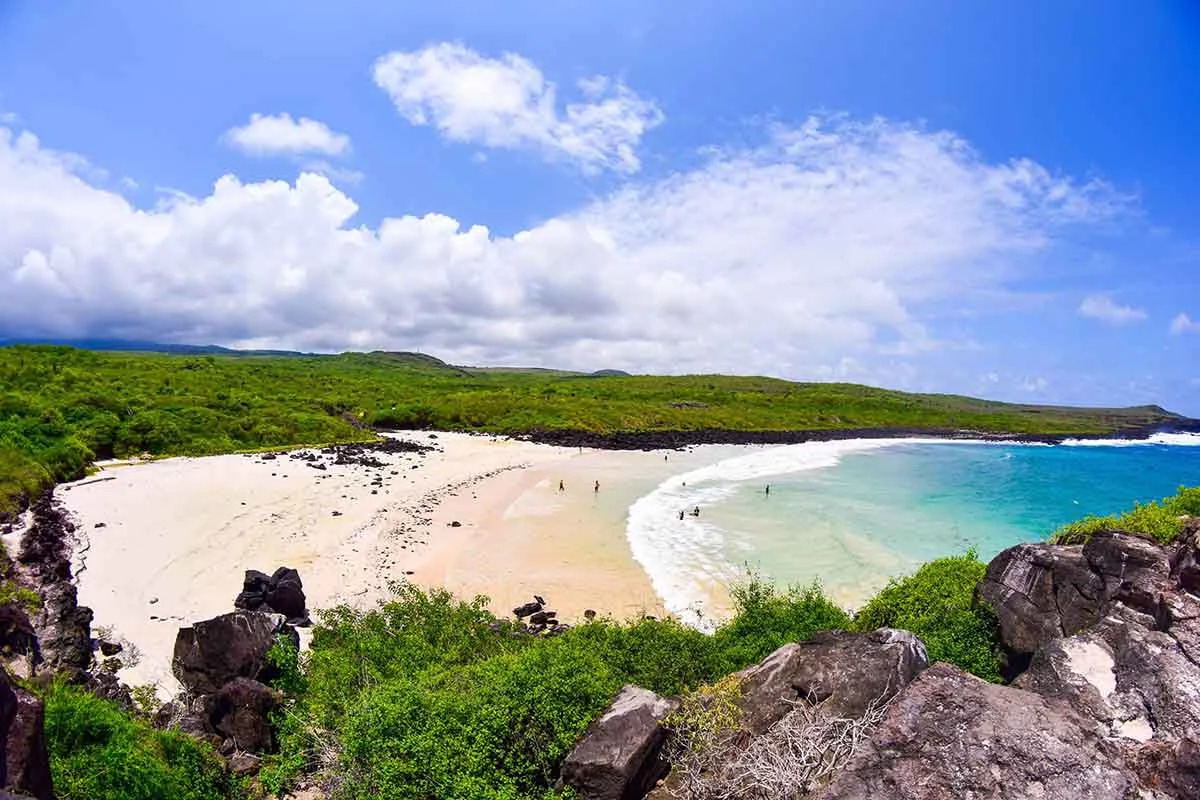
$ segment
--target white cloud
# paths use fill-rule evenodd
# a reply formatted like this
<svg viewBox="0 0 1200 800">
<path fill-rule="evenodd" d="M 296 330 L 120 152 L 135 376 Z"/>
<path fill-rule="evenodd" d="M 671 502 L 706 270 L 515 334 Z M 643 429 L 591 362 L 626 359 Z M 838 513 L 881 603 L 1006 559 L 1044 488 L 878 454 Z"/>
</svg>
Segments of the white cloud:
<svg viewBox="0 0 1200 800">
<path fill-rule="evenodd" d="M 1170 325 L 1170 330 L 1173 335 L 1178 335 L 1191 332 L 1200 332 L 1200 321 L 1193 321 L 1188 314 L 1181 312 L 1174 317 Z"/>
<path fill-rule="evenodd" d="M 350 148 L 349 136 L 332 131 L 325 123 L 305 117 L 294 119 L 288 114 L 270 115 L 252 113 L 247 125 L 232 128 L 223 135 L 223 140 L 232 147 L 252 156 L 299 155 L 311 155 L 338 156 L 346 154 Z"/>
<path fill-rule="evenodd" d="M 1082 316 L 1099 320 L 1112 325 L 1122 325 L 1146 319 L 1146 313 L 1143 309 L 1119 304 L 1106 294 L 1092 294 L 1084 298 L 1079 306 L 1078 311 Z"/>
<path fill-rule="evenodd" d="M 1046 378 L 1038 376 L 1039 377 L 1026 377 L 1022 382 L 1019 387 L 1022 391 L 1030 393 L 1039 393 L 1044 392 L 1048 385 Z"/>
<path fill-rule="evenodd" d="M 202 198 L 168 194 L 153 209 L 138 209 L 116 193 L 97 187 L 73 170 L 83 160 L 44 149 L 31 134 L 0 135 L 0 335 L 105 336 L 323 350 L 387 348 L 423 350 L 459 363 L 501 363 L 674 372 L 718 371 L 806 376 L 854 374 L 857 379 L 915 380 L 912 365 L 886 353 L 931 353 L 939 334 L 928 322 L 942 307 L 966 308 L 1028 272 L 1039 271 L 1064 222 L 1091 224 L 1110 215 L 1114 201 L 1104 186 L 1052 179 L 1030 162 L 988 163 L 956 137 L 879 120 L 864 123 L 836 120 L 781 131 L 760 149 L 724 152 L 699 169 L 631 187 L 512 236 L 499 236 L 439 214 L 384 219 L 376 228 L 353 224 L 356 202 L 320 175 L 248 184 L 226 175 Z"/>
<path fill-rule="evenodd" d="M 556 84 L 547 80 L 535 64 L 511 52 L 498 58 L 488 58 L 458 43 L 440 43 L 412 52 L 390 52 L 375 61 L 374 80 L 387 93 L 400 113 L 413 125 L 431 125 L 450 140 L 494 148 L 537 150 L 548 158 L 573 162 L 587 174 L 609 169 L 630 174 L 641 167 L 635 151 L 644 133 L 662 123 L 664 116 L 656 104 L 640 97 L 621 82 L 597 75 L 577 82 L 583 100 L 559 107 Z"/>
</svg>

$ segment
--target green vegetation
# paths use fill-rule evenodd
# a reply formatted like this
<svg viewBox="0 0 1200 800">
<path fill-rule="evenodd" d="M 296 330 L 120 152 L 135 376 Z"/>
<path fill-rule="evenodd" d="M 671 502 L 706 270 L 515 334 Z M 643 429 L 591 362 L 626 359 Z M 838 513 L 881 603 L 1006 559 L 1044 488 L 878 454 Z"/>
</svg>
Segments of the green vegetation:
<svg viewBox="0 0 1200 800">
<path fill-rule="evenodd" d="M 56 684 L 50 687 L 45 697 L 46 707 L 45 730 L 56 796 L 62 800 L 218 800 L 242 796 L 239 788 L 230 782 L 220 760 L 210 747 L 177 732 L 155 730 L 145 723 L 132 719 L 111 702 L 99 699 L 83 690 Z"/>
<path fill-rule="evenodd" d="M 394 585 L 394 599 L 365 614 L 342 606 L 322 613 L 302 673 L 282 679 L 292 689 L 288 706 L 279 717 L 281 752 L 269 760 L 262 779 L 268 791 L 281 791 L 298 772 L 324 766 L 342 776 L 345 798 L 396 797 L 548 798 L 561 761 L 590 722 L 602 712 L 622 685 L 630 682 L 664 694 L 710 695 L 713 686 L 729 688 L 728 675 L 760 660 L 786 642 L 806 640 L 819 630 L 852 628 L 852 619 L 824 596 L 817 585 L 782 592 L 755 575 L 733 592 L 737 613 L 709 636 L 670 620 L 644 618 L 624 623 L 601 618 L 549 639 L 516 634 L 511 623 L 488 614 L 484 597 L 463 603 L 442 589 L 426 592 L 408 584 Z M 945 645 L 943 655 L 968 669 L 981 668 L 970 646 Z M 952 569 L 955 587 L 936 590 L 933 609 L 950 607 L 959 601 L 958 581 L 967 571 Z M 925 628 L 936 634 L 940 629 L 927 621 Z M 994 672 L 994 661 L 982 666 Z"/>
<path fill-rule="evenodd" d="M 974 590 L 986 571 L 986 565 L 978 560 L 973 550 L 961 556 L 938 559 L 925 564 L 913 575 L 900 579 L 894 579 L 855 615 L 854 626 L 857 630 L 866 631 L 884 627 L 908 630 L 925 642 L 930 662 L 946 661 L 987 680 L 1000 682 L 998 628 L 993 613 L 974 602 Z"/>
<path fill-rule="evenodd" d="M 373 353 L 330 356 L 250 356 L 91 352 L 64 347 L 23 345 L 0 348 L 0 513 L 13 510 L 16 500 L 56 481 L 79 477 L 91 459 L 137 455 L 197 455 L 372 438 L 371 426 L 482 431 L 507 434 L 561 430 L 593 432 L 725 429 L 743 431 L 820 430 L 877 427 L 956 428 L 995 432 L 1055 434 L 1100 434 L 1177 418 L 1156 407 L 1109 410 L 1012 405 L 946 395 L 915 395 L 849 384 L 801 383 L 754 377 L 586 375 L 545 370 L 461 369 L 420 354 Z"/>
<path fill-rule="evenodd" d="M 343 607 L 322 613 L 305 666 L 301 687 L 282 716 L 281 753 L 269 763 L 263 780 L 269 790 L 280 790 L 298 769 L 325 764 L 344 776 L 346 798 L 396 797 L 548 798 L 561 761 L 590 722 L 601 713 L 624 683 L 634 683 L 664 694 L 674 694 L 712 682 L 761 659 L 785 641 L 803 640 L 819 629 L 848 626 L 849 618 L 813 588 L 782 594 L 757 578 L 737 591 L 738 614 L 711 637 L 672 621 L 644 618 L 627 623 L 601 619 L 548 639 L 515 634 L 511 624 L 487 613 L 485 597 L 462 603 L 443 590 L 425 592 L 405 583 L 395 586 L 395 599 L 366 614 Z"/>
<path fill-rule="evenodd" d="M 1056 544 L 1080 544 L 1086 542 L 1091 535 L 1101 530 L 1116 530 L 1146 534 L 1163 543 L 1171 543 L 1184 531 L 1186 516 L 1200 516 L 1200 487 L 1181 487 L 1176 495 L 1163 498 L 1159 501 L 1135 505 L 1133 509 L 1118 515 L 1097 516 L 1091 515 L 1063 526 L 1052 534 L 1050 541 Z"/>
</svg>

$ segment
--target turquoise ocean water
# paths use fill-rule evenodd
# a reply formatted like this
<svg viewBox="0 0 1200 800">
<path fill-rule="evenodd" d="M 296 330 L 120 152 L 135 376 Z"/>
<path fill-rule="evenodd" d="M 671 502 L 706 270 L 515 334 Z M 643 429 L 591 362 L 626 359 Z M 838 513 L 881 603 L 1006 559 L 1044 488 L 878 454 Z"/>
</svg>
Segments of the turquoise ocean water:
<svg viewBox="0 0 1200 800">
<path fill-rule="evenodd" d="M 669 608 L 687 619 L 694 610 L 710 619 L 722 604 L 723 588 L 752 569 L 783 584 L 807 584 L 817 579 L 838 602 L 854 607 L 894 576 L 910 572 L 926 560 L 974 548 L 984 561 L 1017 542 L 1042 539 L 1060 525 L 1088 514 L 1107 514 L 1172 493 L 1182 484 L 1200 485 L 1200 435 L 1169 435 L 1148 443 L 1095 443 L 1049 446 L 938 442 L 920 440 L 835 442 L 756 449 L 670 478 L 630 507 L 627 529 L 632 550 Z M 699 507 L 700 517 L 677 513 Z"/>
</svg>

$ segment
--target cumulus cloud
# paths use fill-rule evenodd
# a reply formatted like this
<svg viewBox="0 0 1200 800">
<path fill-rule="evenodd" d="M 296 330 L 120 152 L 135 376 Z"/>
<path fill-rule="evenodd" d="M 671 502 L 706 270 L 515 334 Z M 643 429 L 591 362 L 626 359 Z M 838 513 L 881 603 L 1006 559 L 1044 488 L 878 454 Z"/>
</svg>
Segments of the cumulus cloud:
<svg viewBox="0 0 1200 800">
<path fill-rule="evenodd" d="M 349 136 L 332 131 L 325 123 L 305 117 L 294 119 L 287 113 L 272 115 L 252 113 L 249 122 L 245 125 L 232 128 L 224 134 L 223 139 L 228 145 L 246 154 L 254 156 L 301 155 L 321 155 L 333 157 L 346 154 L 350 148 Z"/>
<path fill-rule="evenodd" d="M 498 58 L 488 58 L 458 43 L 440 43 L 412 52 L 393 51 L 379 58 L 374 65 L 374 82 L 389 95 L 401 115 L 413 125 L 432 126 L 450 140 L 492 148 L 536 150 L 550 159 L 572 162 L 588 174 L 608 169 L 624 173 L 635 173 L 641 165 L 635 151 L 644 133 L 663 122 L 663 112 L 652 102 L 644 99 L 619 81 L 600 76 L 583 79 L 576 84 L 582 99 L 560 108 L 556 88 L 531 61 L 510 52 Z"/>
<path fill-rule="evenodd" d="M 1181 312 L 1174 317 L 1170 325 L 1170 330 L 1173 335 L 1178 335 L 1191 332 L 1200 332 L 1200 321 L 1193 321 L 1188 314 Z"/>
<path fill-rule="evenodd" d="M 31 133 L 0 135 L 0 336 L 104 336 L 322 350 L 389 348 L 423 350 L 459 363 L 501 363 L 666 372 L 717 371 L 811 377 L 853 374 L 860 379 L 910 380 L 913 369 L 897 353 L 927 353 L 945 345 L 929 321 L 940 306 L 965 307 L 1040 265 L 1039 259 L 1070 224 L 1092 224 L 1109 217 L 1118 201 L 1103 184 L 1075 184 L 1026 161 L 988 163 L 959 138 L 891 122 L 832 119 L 779 130 L 759 148 L 720 152 L 702 167 L 659 181 L 633 185 L 509 237 L 435 213 L 382 219 L 377 228 L 353 224 L 357 204 L 322 175 L 303 173 L 293 182 L 246 183 L 227 175 L 205 197 L 169 196 L 156 208 L 140 209 L 74 171 L 81 159 L 45 149 Z"/>
<path fill-rule="evenodd" d="M 1122 325 L 1146 319 L 1146 312 L 1139 308 L 1119 304 L 1106 294 L 1093 294 L 1084 298 L 1077 311 L 1083 316 L 1114 325 Z"/>
</svg>

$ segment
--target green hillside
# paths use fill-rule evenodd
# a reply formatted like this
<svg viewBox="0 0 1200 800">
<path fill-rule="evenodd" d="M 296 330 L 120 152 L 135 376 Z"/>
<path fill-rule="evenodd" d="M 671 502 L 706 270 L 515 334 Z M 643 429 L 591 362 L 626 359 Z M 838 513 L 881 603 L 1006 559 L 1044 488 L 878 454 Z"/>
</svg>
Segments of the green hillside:
<svg viewBox="0 0 1200 800">
<path fill-rule="evenodd" d="M 616 432 L 621 431 L 816 431 L 859 428 L 966 429 L 998 433 L 1096 435 L 1182 420 L 1160 408 L 1090 409 L 1013 405 L 948 395 L 916 395 L 850 384 L 792 382 L 769 378 L 710 375 L 670 377 L 572 373 L 549 370 L 461 368 L 423 354 L 375 352 L 322 356 L 269 356 L 96 352 L 46 345 L 0 347 L 0 510 L 12 510 L 18 498 L 52 482 L 78 476 L 92 459 L 151 453 L 157 455 L 200 454 L 372 438 L 372 427 L 430 428 L 516 434 L 538 431 Z"/>
</svg>

